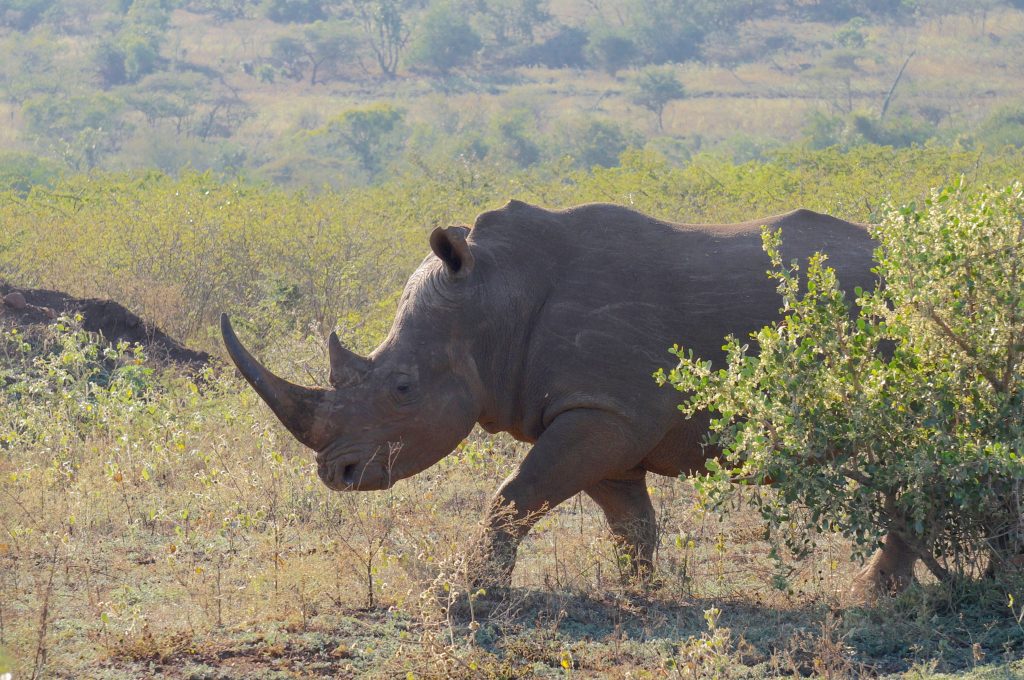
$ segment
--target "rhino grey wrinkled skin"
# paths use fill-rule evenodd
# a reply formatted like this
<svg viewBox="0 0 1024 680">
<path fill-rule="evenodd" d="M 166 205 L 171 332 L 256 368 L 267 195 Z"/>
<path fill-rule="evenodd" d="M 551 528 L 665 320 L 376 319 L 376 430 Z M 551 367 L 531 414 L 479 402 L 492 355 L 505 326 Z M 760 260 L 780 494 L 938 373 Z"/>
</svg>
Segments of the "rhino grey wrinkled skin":
<svg viewBox="0 0 1024 680">
<path fill-rule="evenodd" d="M 584 491 L 602 508 L 613 531 L 641 575 L 649 569 L 656 540 L 656 522 L 644 477 L 649 473 L 672 476 L 704 470 L 705 459 L 718 452 L 702 445 L 707 418 L 684 419 L 677 410 L 680 394 L 654 384 L 652 372 L 675 365 L 667 349 L 676 343 L 721 366 L 723 338 L 729 333 L 742 337 L 779 318 L 780 301 L 761 242 L 761 225 L 782 230 L 784 262 L 825 251 L 845 290 L 873 287 L 872 254 L 875 244 L 863 226 L 804 210 L 734 225 L 673 225 L 615 205 L 586 205 L 554 212 L 513 200 L 501 209 L 480 214 L 472 228 L 457 226 L 436 229 L 430 236 L 431 253 L 411 276 L 401 297 L 393 327 L 383 343 L 365 359 L 343 348 L 334 334 L 330 337 L 330 389 L 291 385 L 268 371 L 241 346 L 226 317 L 221 320 L 226 347 L 241 372 L 297 439 L 315 451 L 320 479 L 334 490 L 381 490 L 426 468 L 450 453 L 477 423 L 490 432 L 507 432 L 533 446 L 514 474 L 503 482 L 492 503 L 476 565 L 480 582 L 508 583 L 519 541 L 543 512 Z M 904 552 L 895 540 L 868 569 L 907 569 Z"/>
</svg>

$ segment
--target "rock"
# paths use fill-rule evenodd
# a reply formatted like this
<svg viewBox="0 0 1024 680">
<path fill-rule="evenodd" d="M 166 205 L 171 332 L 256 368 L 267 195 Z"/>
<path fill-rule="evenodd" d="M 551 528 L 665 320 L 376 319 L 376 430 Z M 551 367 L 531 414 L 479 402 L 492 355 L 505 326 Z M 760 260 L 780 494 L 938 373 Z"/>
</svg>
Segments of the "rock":
<svg viewBox="0 0 1024 680">
<path fill-rule="evenodd" d="M 27 302 L 23 294 L 15 291 L 8 294 L 3 298 L 5 304 L 17 310 L 22 310 L 26 308 Z"/>
</svg>

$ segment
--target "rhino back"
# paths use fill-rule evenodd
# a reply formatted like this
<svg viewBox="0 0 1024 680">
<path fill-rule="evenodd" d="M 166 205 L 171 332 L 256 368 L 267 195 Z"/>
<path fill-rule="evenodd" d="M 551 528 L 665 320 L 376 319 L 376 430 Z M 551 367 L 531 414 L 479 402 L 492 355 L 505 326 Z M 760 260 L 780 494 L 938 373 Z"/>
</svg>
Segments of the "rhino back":
<svg viewBox="0 0 1024 680">
<path fill-rule="evenodd" d="M 517 402 L 506 409 L 524 438 L 533 440 L 559 412 L 580 407 L 600 408 L 618 413 L 636 429 L 636 436 L 657 441 L 681 420 L 675 407 L 679 397 L 672 390 L 658 388 L 650 376 L 655 370 L 675 365 L 668 348 L 677 343 L 720 365 L 723 360 L 723 339 L 728 333 L 743 337 L 779 317 L 780 298 L 767 274 L 770 264 L 761 246 L 761 225 L 782 229 L 784 260 L 804 260 L 816 251 L 826 252 L 845 289 L 872 286 L 871 256 L 874 245 L 865 227 L 804 210 L 739 224 L 725 225 L 678 225 L 656 220 L 624 207 L 596 204 L 554 212 L 516 202 L 478 218 L 471 237 L 491 259 L 493 293 L 509 301 L 505 326 L 494 347 L 512 384 L 505 386 Z"/>
</svg>

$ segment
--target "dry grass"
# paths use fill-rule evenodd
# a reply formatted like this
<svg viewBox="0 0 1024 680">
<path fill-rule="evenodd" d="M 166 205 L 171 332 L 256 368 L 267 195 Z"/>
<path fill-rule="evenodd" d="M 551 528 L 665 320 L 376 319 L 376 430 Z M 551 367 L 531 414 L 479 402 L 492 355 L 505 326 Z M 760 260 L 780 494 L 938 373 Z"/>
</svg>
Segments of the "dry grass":
<svg viewBox="0 0 1024 680">
<path fill-rule="evenodd" d="M 918 660 L 956 669 L 1020 652 L 1022 641 L 1004 621 L 952 620 L 926 591 L 870 610 L 854 607 L 845 594 L 853 570 L 844 541 L 823 535 L 806 561 L 772 554 L 756 518 L 741 510 L 722 520 L 697 508 L 690 484 L 663 478 L 649 479 L 661 529 L 657 582 L 648 589 L 622 583 L 623 570 L 597 507 L 585 497 L 573 498 L 540 521 L 522 546 L 512 590 L 501 594 L 470 591 L 463 567 L 466 549 L 489 497 L 525 451 L 519 443 L 475 434 L 440 464 L 384 493 L 332 494 L 319 484 L 307 453 L 289 437 L 248 389 L 229 375 L 210 375 L 201 388 L 168 375 L 167 384 L 118 402 L 65 400 L 47 416 L 24 403 L 6 401 L 0 466 L 0 646 L 12 653 L 15 677 L 198 678 L 285 677 L 625 677 L 770 677 L 809 673 L 826 677 L 855 677 L 905 669 Z M 96 421 L 78 410 L 97 408 Z M 37 432 L 31 444 L 18 434 Z"/>
</svg>

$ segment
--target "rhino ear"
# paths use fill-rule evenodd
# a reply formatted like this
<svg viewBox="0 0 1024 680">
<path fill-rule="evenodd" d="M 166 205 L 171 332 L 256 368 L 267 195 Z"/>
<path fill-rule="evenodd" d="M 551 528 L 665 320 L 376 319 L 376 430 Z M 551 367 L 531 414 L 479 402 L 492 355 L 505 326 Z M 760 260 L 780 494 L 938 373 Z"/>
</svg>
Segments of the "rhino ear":
<svg viewBox="0 0 1024 680">
<path fill-rule="evenodd" d="M 450 227 L 434 229 L 430 236 L 430 245 L 436 256 L 443 261 L 450 276 L 457 279 L 462 279 L 470 274 L 474 265 L 474 257 L 467 242 L 468 228 L 460 226 L 450 226 Z"/>
</svg>

